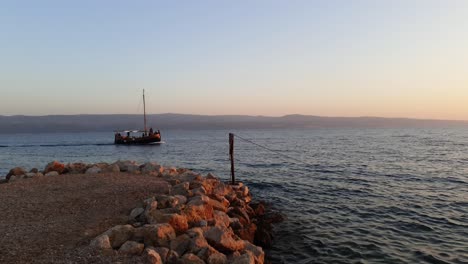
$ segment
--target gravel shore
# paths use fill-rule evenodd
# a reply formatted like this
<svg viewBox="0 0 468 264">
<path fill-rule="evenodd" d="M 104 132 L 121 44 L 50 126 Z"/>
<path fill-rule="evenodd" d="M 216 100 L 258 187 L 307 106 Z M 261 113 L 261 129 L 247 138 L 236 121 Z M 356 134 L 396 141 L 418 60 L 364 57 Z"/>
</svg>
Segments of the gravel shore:
<svg viewBox="0 0 468 264">
<path fill-rule="evenodd" d="M 88 245 L 93 238 L 113 226 L 126 223 L 130 211 L 139 203 L 150 196 L 164 192 L 165 182 L 156 177 L 123 173 L 103 173 L 101 174 L 66 174 L 54 177 L 41 177 L 4 184 L 0 184 L 0 263 L 113 263 L 121 261 L 127 263 L 144 263 L 141 259 L 134 257 L 126 260 L 124 256 L 112 255 L 92 254 L 89 250 Z"/>
</svg>

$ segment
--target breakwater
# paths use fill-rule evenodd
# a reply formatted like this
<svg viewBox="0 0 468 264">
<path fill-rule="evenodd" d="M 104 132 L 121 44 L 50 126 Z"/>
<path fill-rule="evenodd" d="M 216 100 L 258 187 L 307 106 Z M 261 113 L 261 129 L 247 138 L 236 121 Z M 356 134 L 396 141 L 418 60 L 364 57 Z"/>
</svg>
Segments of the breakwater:
<svg viewBox="0 0 468 264">
<path fill-rule="evenodd" d="M 146 175 L 160 179 L 160 183 L 155 195 L 143 200 L 129 212 L 127 221 L 114 226 L 91 240 L 89 247 L 97 254 L 116 254 L 143 257 L 150 263 L 265 263 L 265 254 L 262 246 L 271 246 L 271 223 L 281 219 L 280 215 L 268 214 L 264 204 L 252 202 L 252 197 L 248 187 L 240 182 L 233 185 L 225 183 L 211 173 L 205 176 L 183 168 L 164 167 L 154 162 L 139 164 L 134 161 L 119 161 L 111 164 L 105 163 L 88 164 L 80 163 L 71 163 L 65 164 L 55 161 L 50 163 L 42 170 L 33 169 L 28 172 L 19 167 L 11 169 L 6 178 L 7 182 L 12 183 L 37 178 L 60 177 L 64 174 L 104 175 L 121 173 Z"/>
</svg>

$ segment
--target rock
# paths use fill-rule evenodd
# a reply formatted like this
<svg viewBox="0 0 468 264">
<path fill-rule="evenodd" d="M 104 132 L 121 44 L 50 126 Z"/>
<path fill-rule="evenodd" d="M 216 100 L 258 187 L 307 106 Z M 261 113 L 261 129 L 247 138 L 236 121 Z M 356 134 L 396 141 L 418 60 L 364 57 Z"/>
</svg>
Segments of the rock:
<svg viewBox="0 0 468 264">
<path fill-rule="evenodd" d="M 147 248 L 146 250 L 145 248 L 146 258 L 148 263 L 151 264 L 163 264 L 164 262 L 162 260 L 161 256 L 153 249 L 151 249 Z"/>
<path fill-rule="evenodd" d="M 189 225 L 195 225 L 193 224 L 198 223 L 202 220 L 206 220 L 214 218 L 213 217 L 213 207 L 200 201 L 200 202 L 189 204 L 187 206 L 184 210 L 184 214 L 185 214 L 189 223 Z"/>
<path fill-rule="evenodd" d="M 245 197 L 249 195 L 249 191 L 248 187 L 244 185 L 244 187 L 243 185 L 240 189 L 241 193 L 241 195 Z"/>
<path fill-rule="evenodd" d="M 250 205 L 254 211 L 256 216 L 261 216 L 265 215 L 266 210 L 265 205 L 263 202 L 259 202 L 261 203 L 251 204 Z"/>
<path fill-rule="evenodd" d="M 208 196 L 204 195 L 198 195 L 189 199 L 187 205 L 193 205 L 204 204 L 208 204 L 210 200 L 210 198 Z"/>
<path fill-rule="evenodd" d="M 207 193 L 206 189 L 202 186 L 200 186 L 200 187 L 192 189 L 191 190 L 193 195 L 206 195 Z"/>
<path fill-rule="evenodd" d="M 173 196 L 163 195 L 159 195 L 155 197 L 155 198 L 158 203 L 158 209 L 171 208 L 172 208 L 176 207 L 179 203 L 179 199 Z"/>
<path fill-rule="evenodd" d="M 120 169 L 121 172 L 128 172 L 132 173 L 140 170 L 139 165 L 134 161 L 128 161 L 130 160 L 124 161 L 120 161 L 120 160 L 114 163 L 114 164 L 118 165 Z"/>
<path fill-rule="evenodd" d="M 183 233 L 183 232 L 187 231 L 188 227 L 189 227 L 188 223 L 187 218 L 185 215 L 175 214 L 170 214 L 170 217 L 168 222 L 174 229 L 177 234 Z"/>
<path fill-rule="evenodd" d="M 214 210 L 213 214 L 214 224 L 216 226 L 225 227 L 229 227 L 230 225 L 230 219 L 228 215 L 222 211 Z"/>
<path fill-rule="evenodd" d="M 225 197 L 227 195 L 231 193 L 232 189 L 232 187 L 221 182 L 220 182 L 213 188 L 212 193 L 214 195 Z"/>
<path fill-rule="evenodd" d="M 170 250 L 168 253 L 167 258 L 165 263 L 170 264 L 179 264 L 178 259 L 179 261 L 179 256 L 176 251 Z"/>
<path fill-rule="evenodd" d="M 88 167 L 88 165 L 84 163 L 68 163 L 65 167 L 65 169 L 69 172 L 67 173 L 74 174 L 81 174 L 85 173 Z"/>
<path fill-rule="evenodd" d="M 124 254 L 133 255 L 139 255 L 143 252 L 144 248 L 144 245 L 140 243 L 138 243 L 134 241 L 127 241 L 119 248 L 119 252 Z"/>
<path fill-rule="evenodd" d="M 143 208 L 135 208 L 131 211 L 130 215 L 130 219 L 133 219 L 131 220 L 135 219 L 145 211 Z"/>
<path fill-rule="evenodd" d="M 182 195 L 175 195 L 174 197 L 178 200 L 178 204 L 183 205 L 181 204 L 186 204 L 187 202 L 187 197 Z"/>
<path fill-rule="evenodd" d="M 103 169 L 102 168 L 102 172 L 107 173 L 118 173 L 120 172 L 120 168 L 117 164 L 113 163 L 115 164 L 112 164 Z"/>
<path fill-rule="evenodd" d="M 18 178 L 18 176 L 12 175 L 11 175 L 7 182 L 13 182 L 17 180 Z"/>
<path fill-rule="evenodd" d="M 258 264 L 264 264 L 265 254 L 262 248 L 254 245 L 249 242 L 245 242 L 245 250 L 250 252 L 254 255 L 255 263 Z"/>
<path fill-rule="evenodd" d="M 183 255 L 183 256 L 179 261 L 180 264 L 205 264 L 205 262 L 197 256 L 191 253 L 190 253 Z"/>
<path fill-rule="evenodd" d="M 219 251 L 224 252 L 230 252 L 243 250 L 245 246 L 244 241 L 234 239 L 234 234 L 229 229 L 221 227 L 213 227 L 204 232 L 204 235 L 209 244 Z"/>
<path fill-rule="evenodd" d="M 111 244 L 112 248 L 118 248 L 133 236 L 135 232 L 135 228 L 130 225 L 118 225 L 106 231 L 104 234 L 108 236 Z"/>
<path fill-rule="evenodd" d="M 151 174 L 149 173 L 158 174 L 162 173 L 164 168 L 157 163 L 155 162 L 146 162 L 141 168 L 141 172 L 145 174 Z"/>
<path fill-rule="evenodd" d="M 157 204 L 158 204 L 155 198 L 156 197 L 150 197 L 152 198 L 145 199 L 143 202 L 143 206 L 147 209 L 157 209 Z"/>
<path fill-rule="evenodd" d="M 86 170 L 86 174 L 97 174 L 101 172 L 101 168 L 98 167 L 98 166 L 94 166 Z"/>
<path fill-rule="evenodd" d="M 11 169 L 7 175 L 6 176 L 6 180 L 9 181 L 11 177 L 11 176 L 15 176 L 24 175 L 26 172 L 27 171 L 20 167 L 16 167 L 12 169 Z"/>
<path fill-rule="evenodd" d="M 33 173 L 38 173 L 39 172 L 37 168 L 33 168 L 28 172 Z"/>
<path fill-rule="evenodd" d="M 226 255 L 225 255 L 221 253 L 216 253 L 207 258 L 207 264 L 227 264 L 227 259 Z"/>
<path fill-rule="evenodd" d="M 212 173 L 208 173 L 206 177 L 208 179 L 218 179 L 218 177 L 217 177 L 213 174 Z"/>
<path fill-rule="evenodd" d="M 42 177 L 45 175 L 40 172 L 39 172 L 35 174 L 36 175 L 32 177 L 36 178 Z"/>
<path fill-rule="evenodd" d="M 149 245 L 159 247 L 169 247 L 172 239 L 176 238 L 176 234 L 174 228 L 170 224 L 164 223 L 166 224 L 158 224 L 146 225 L 140 228 L 138 232 L 144 238 L 145 245 Z"/>
<path fill-rule="evenodd" d="M 171 250 L 165 247 L 155 247 L 157 248 L 149 247 L 158 253 L 161 258 L 162 262 L 165 263 L 166 263 L 168 254 L 169 254 L 170 251 Z"/>
<path fill-rule="evenodd" d="M 247 251 L 245 253 L 239 256 L 235 256 L 231 259 L 229 263 L 234 264 L 256 264 L 254 255 L 251 252 Z"/>
<path fill-rule="evenodd" d="M 192 192 L 189 190 L 189 186 L 190 186 L 189 182 L 183 182 L 179 184 L 173 186 L 171 190 L 171 194 L 174 195 L 192 196 Z"/>
<path fill-rule="evenodd" d="M 252 223 L 251 223 L 247 225 L 242 227 L 242 228 L 235 230 L 234 230 L 236 235 L 239 236 L 242 240 L 246 240 L 252 242 L 254 241 L 255 235 L 257 228 L 256 224 Z"/>
<path fill-rule="evenodd" d="M 209 198 L 208 204 L 212 206 L 214 208 L 212 209 L 218 210 L 223 212 L 227 212 L 227 207 L 222 203 L 216 200 Z"/>
<path fill-rule="evenodd" d="M 203 248 L 198 251 L 197 256 L 204 260 L 204 261 L 208 261 L 209 257 L 215 254 L 219 254 L 221 252 L 219 252 L 215 249 L 212 247 L 208 245 L 208 246 Z"/>
<path fill-rule="evenodd" d="M 90 247 L 94 249 L 95 250 L 105 250 L 112 249 L 112 248 L 109 237 L 108 235 L 103 234 L 93 239 L 90 244 Z"/>
<path fill-rule="evenodd" d="M 36 173 L 28 172 L 30 173 L 26 173 L 25 176 L 27 178 L 32 178 L 36 176 Z"/>
<path fill-rule="evenodd" d="M 233 207 L 228 211 L 228 215 L 231 217 L 235 217 L 238 218 L 241 224 L 245 226 L 246 225 L 250 224 L 250 218 L 244 209 L 243 209 L 239 207 Z"/>
<path fill-rule="evenodd" d="M 184 234 L 177 237 L 170 242 L 170 249 L 173 250 L 177 252 L 179 256 L 184 254 L 189 250 L 190 242 L 190 237 L 186 234 Z"/>
<path fill-rule="evenodd" d="M 44 174 L 48 175 L 46 174 L 49 172 L 54 171 L 58 173 L 58 174 L 62 174 L 65 170 L 65 165 L 57 161 L 53 161 L 46 165 L 45 169 L 44 170 Z"/>
<path fill-rule="evenodd" d="M 46 172 L 45 176 L 57 176 L 60 174 L 56 171 L 51 171 L 47 173 Z"/>
<path fill-rule="evenodd" d="M 177 177 L 181 182 L 185 182 L 202 181 L 203 179 L 203 177 L 199 174 L 192 171 L 185 171 L 177 176 Z"/>
<path fill-rule="evenodd" d="M 203 235 L 203 230 L 200 228 L 191 228 L 187 233 L 190 239 L 189 248 L 191 253 L 197 254 L 203 249 L 210 246 L 206 240 Z"/>
</svg>

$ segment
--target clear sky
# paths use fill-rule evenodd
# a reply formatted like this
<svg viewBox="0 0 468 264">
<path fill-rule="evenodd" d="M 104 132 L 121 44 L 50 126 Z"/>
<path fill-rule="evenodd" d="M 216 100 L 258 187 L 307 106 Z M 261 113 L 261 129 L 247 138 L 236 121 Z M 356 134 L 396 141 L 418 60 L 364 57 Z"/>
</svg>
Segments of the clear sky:
<svg viewBox="0 0 468 264">
<path fill-rule="evenodd" d="M 399 0 L 375 1 L 331 0 L 315 1 L 311 0 L 163 1 L 94 1 L 11 0 L 0 2 L 0 115 L 86 114 L 97 113 L 138 113 L 142 110 L 140 97 L 142 88 L 147 92 L 147 113 L 240 114 L 277 116 L 294 113 L 330 116 L 363 116 L 408 117 L 468 120 L 468 0 Z"/>
</svg>

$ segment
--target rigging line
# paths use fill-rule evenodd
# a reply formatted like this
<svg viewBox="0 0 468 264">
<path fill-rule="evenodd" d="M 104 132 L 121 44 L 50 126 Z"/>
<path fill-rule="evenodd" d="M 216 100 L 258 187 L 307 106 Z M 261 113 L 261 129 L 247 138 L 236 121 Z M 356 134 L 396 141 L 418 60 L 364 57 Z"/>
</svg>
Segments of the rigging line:
<svg viewBox="0 0 468 264">
<path fill-rule="evenodd" d="M 254 142 L 250 140 L 244 138 L 236 134 L 234 134 L 234 136 L 240 139 L 257 146 L 259 147 L 275 153 L 283 156 L 288 158 L 306 165 L 313 166 L 315 166 L 314 165 L 303 161 L 293 157 L 285 154 L 279 151 L 271 149 L 267 147 Z"/>
</svg>

